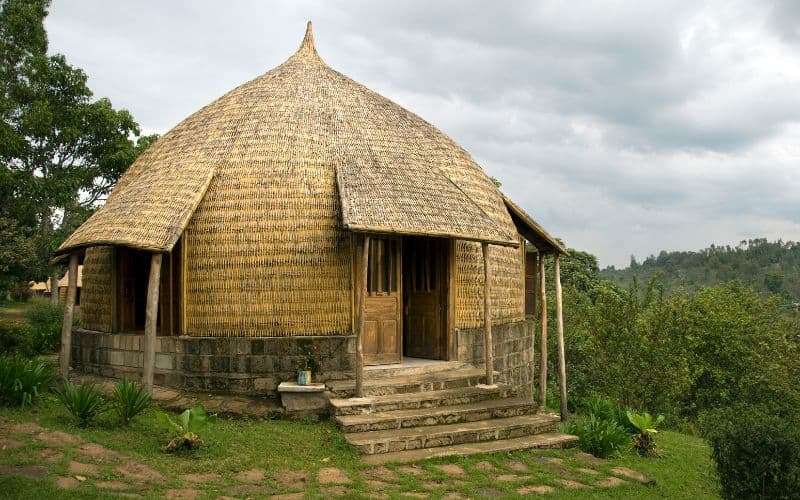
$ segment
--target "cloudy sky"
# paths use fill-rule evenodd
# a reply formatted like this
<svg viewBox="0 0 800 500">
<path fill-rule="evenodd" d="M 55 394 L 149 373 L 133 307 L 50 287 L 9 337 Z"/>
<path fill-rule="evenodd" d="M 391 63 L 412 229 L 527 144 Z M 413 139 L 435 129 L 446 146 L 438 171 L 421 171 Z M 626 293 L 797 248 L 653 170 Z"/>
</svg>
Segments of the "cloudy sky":
<svg viewBox="0 0 800 500">
<path fill-rule="evenodd" d="M 800 1 L 788 0 L 526 2 L 430 1 L 295 1 L 275 2 L 54 0 L 47 23 L 51 52 L 65 54 L 71 64 L 83 68 L 97 97 L 109 97 L 116 107 L 127 107 L 145 131 L 163 133 L 214 98 L 280 64 L 298 48 L 307 20 L 313 20 L 317 49 L 327 64 L 430 121 L 470 152 L 487 173 L 500 179 L 504 190 L 545 227 L 569 245 L 598 255 L 601 265 L 626 266 L 632 254 L 640 259 L 663 250 L 690 250 L 757 237 L 800 239 Z"/>
</svg>

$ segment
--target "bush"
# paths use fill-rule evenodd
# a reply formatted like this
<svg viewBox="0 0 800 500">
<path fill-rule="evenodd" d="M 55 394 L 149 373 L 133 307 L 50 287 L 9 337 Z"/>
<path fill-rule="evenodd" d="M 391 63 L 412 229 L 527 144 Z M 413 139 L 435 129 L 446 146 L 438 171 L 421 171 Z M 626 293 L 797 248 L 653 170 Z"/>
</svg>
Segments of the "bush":
<svg viewBox="0 0 800 500">
<path fill-rule="evenodd" d="M 796 418 L 783 418 L 764 408 L 740 405 L 735 408 L 720 411 L 707 415 L 703 420 L 703 429 L 711 446 L 722 488 L 722 497 L 731 499 L 764 498 L 800 498 L 797 487 L 800 482 L 800 434 Z"/>
<path fill-rule="evenodd" d="M 213 423 L 216 419 L 216 415 L 207 415 L 202 405 L 197 405 L 191 409 L 187 409 L 174 420 L 164 412 L 156 411 L 156 417 L 165 427 L 171 435 L 171 439 L 164 449 L 170 452 L 182 450 L 190 450 L 195 449 L 203 445 L 205 441 L 198 435 L 209 423 Z"/>
<path fill-rule="evenodd" d="M 30 356 L 35 354 L 32 350 L 31 341 L 33 334 L 32 328 L 28 325 L 23 323 L 0 321 L 0 353 L 5 354 L 20 354 Z"/>
<path fill-rule="evenodd" d="M 612 420 L 602 418 L 590 413 L 587 417 L 578 418 L 567 423 L 566 429 L 568 433 L 579 437 L 579 447 L 584 451 L 600 458 L 605 458 L 620 450 L 631 442 L 631 437 L 628 431 Z"/>
<path fill-rule="evenodd" d="M 53 370 L 49 363 L 33 359 L 27 359 L 19 355 L 12 356 L 0 356 L 0 403 L 7 405 L 13 405 L 26 406 L 32 404 L 33 400 L 46 389 L 53 378 Z"/>
<path fill-rule="evenodd" d="M 122 425 L 126 425 L 147 406 L 150 400 L 150 395 L 144 387 L 134 382 L 123 379 L 117 383 L 112 394 L 112 405 L 120 420 Z"/>
<path fill-rule="evenodd" d="M 70 381 L 66 380 L 62 389 L 56 391 L 59 398 L 72 415 L 77 418 L 81 427 L 87 426 L 94 417 L 103 411 L 104 407 L 104 402 L 101 391 L 93 384 L 84 382 L 76 386 Z"/>
<path fill-rule="evenodd" d="M 30 339 L 30 349 L 33 353 L 40 354 L 52 353 L 58 351 L 60 347 L 60 342 L 61 330 L 63 322 L 63 306 L 57 305 L 42 301 L 31 307 L 25 314 L 32 331 L 32 335 Z"/>
</svg>

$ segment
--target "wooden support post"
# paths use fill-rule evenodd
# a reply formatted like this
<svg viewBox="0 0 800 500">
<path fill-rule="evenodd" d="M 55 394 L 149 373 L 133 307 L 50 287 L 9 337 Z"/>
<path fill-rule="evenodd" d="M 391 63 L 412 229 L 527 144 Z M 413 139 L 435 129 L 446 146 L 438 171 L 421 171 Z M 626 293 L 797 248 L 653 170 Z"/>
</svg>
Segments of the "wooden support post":
<svg viewBox="0 0 800 500">
<path fill-rule="evenodd" d="M 60 367 L 60 374 L 63 379 L 68 379 L 71 353 L 71 338 L 74 307 L 77 291 L 78 263 L 78 253 L 72 253 L 69 258 L 68 271 L 68 285 L 61 336 Z M 57 284 L 50 290 L 58 290 Z"/>
<path fill-rule="evenodd" d="M 363 345 L 363 333 L 365 322 L 365 300 L 367 292 L 367 278 L 370 244 L 370 235 L 365 235 L 363 243 L 359 281 L 358 322 L 357 328 L 356 361 L 356 397 L 362 397 L 363 391 L 363 372 L 364 368 Z"/>
<path fill-rule="evenodd" d="M 482 246 L 484 273 L 484 321 L 485 329 L 484 342 L 486 375 L 486 385 L 494 385 L 493 354 L 491 306 L 490 286 L 491 280 L 491 275 L 488 250 L 488 243 L 483 242 Z"/>
<path fill-rule="evenodd" d="M 566 421 L 568 417 L 567 402 L 567 391 L 566 372 L 565 357 L 564 336 L 563 317 L 562 290 L 560 274 L 560 266 L 559 253 L 554 254 L 554 273 L 556 300 L 557 337 L 558 351 L 560 396 L 560 413 L 562 421 Z"/>
<path fill-rule="evenodd" d="M 155 362 L 156 340 L 156 326 L 158 315 L 160 280 L 161 266 L 163 257 L 161 253 L 152 253 L 147 293 L 145 324 L 145 334 L 143 350 L 143 384 L 149 393 L 152 394 Z"/>
<path fill-rule="evenodd" d="M 545 266 L 544 256 L 540 252 L 539 261 L 540 295 L 540 316 L 541 326 L 540 349 L 540 364 L 539 383 L 538 400 L 540 413 L 546 410 L 547 372 L 548 351 L 547 348 L 547 312 L 546 289 Z"/>
</svg>

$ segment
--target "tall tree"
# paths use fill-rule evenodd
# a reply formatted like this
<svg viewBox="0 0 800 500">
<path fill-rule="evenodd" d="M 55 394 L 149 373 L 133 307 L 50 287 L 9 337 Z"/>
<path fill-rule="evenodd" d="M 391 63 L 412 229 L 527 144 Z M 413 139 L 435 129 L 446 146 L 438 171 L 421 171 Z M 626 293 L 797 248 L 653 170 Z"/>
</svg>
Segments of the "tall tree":
<svg viewBox="0 0 800 500">
<path fill-rule="evenodd" d="M 136 142 L 130 138 L 139 135 L 139 127 L 127 110 L 115 110 L 108 99 L 93 100 L 85 72 L 68 64 L 63 55 L 47 56 L 47 40 L 44 23 L 50 0 L 0 0 L 0 59 L 3 84 L 0 108 L 0 158 L 4 171 L 0 179 L 0 192 L 5 196 L 4 205 L 14 207 L 6 217 L 29 223 L 38 263 L 32 277 L 41 279 L 46 273 L 53 250 L 103 201 L 119 177 L 145 147 L 154 141 L 152 136 L 142 137 Z M 56 284 L 58 276 L 54 269 L 50 279 Z"/>
</svg>

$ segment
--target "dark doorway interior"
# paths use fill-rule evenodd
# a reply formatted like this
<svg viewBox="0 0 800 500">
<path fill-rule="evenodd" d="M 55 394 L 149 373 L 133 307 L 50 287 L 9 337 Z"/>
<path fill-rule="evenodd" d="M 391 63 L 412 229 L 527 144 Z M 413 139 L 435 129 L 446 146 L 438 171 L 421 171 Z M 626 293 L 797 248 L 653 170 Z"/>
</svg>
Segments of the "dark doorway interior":
<svg viewBox="0 0 800 500">
<path fill-rule="evenodd" d="M 403 300 L 404 308 L 403 331 L 403 351 L 406 356 L 433 359 L 447 359 L 448 353 L 446 332 L 447 314 L 447 294 L 448 240 L 420 237 L 404 237 L 403 242 Z"/>
</svg>

